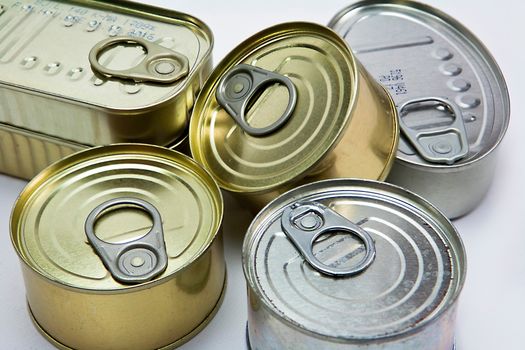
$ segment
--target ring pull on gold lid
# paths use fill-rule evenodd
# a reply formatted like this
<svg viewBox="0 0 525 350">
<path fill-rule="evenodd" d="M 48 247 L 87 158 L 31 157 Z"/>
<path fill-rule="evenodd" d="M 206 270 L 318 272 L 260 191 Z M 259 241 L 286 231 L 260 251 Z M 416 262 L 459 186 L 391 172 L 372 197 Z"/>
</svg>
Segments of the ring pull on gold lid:
<svg viewBox="0 0 525 350">
<path fill-rule="evenodd" d="M 107 201 L 99 205 L 89 214 L 85 223 L 85 232 L 89 242 L 115 280 L 127 284 L 135 284 L 145 282 L 154 278 L 160 274 L 166 269 L 168 262 L 160 213 L 153 205 L 146 201 L 137 198 L 128 197 L 124 198 L 118 198 Z M 144 210 L 149 214 L 153 221 L 153 225 L 149 232 L 144 236 L 132 241 L 120 244 L 110 243 L 102 240 L 97 237 L 94 231 L 94 227 L 97 220 L 107 211 L 123 205 L 130 205 L 138 207 Z"/>
<path fill-rule="evenodd" d="M 91 50 L 89 54 L 89 59 L 92 69 L 96 72 L 105 76 L 131 80 L 138 82 L 148 82 L 170 84 L 175 82 L 188 75 L 189 71 L 189 63 L 187 57 L 174 51 L 141 38 L 122 36 L 120 37 L 111 37 L 103 40 L 96 44 Z M 120 44 L 138 44 L 144 48 L 146 55 L 145 59 L 136 66 L 129 69 L 119 70 L 111 69 L 102 65 L 99 61 L 100 56 L 107 50 Z"/>
<path fill-rule="evenodd" d="M 282 127 L 291 117 L 297 101 L 297 91 L 295 86 L 289 78 L 280 74 L 247 64 L 239 64 L 223 76 L 216 91 L 216 97 L 218 102 L 247 134 L 254 136 L 263 136 L 274 132 Z M 282 84 L 288 89 L 289 99 L 286 109 L 280 118 L 270 125 L 258 128 L 249 125 L 246 116 L 247 109 L 250 102 L 269 85 L 275 83 Z"/>
</svg>

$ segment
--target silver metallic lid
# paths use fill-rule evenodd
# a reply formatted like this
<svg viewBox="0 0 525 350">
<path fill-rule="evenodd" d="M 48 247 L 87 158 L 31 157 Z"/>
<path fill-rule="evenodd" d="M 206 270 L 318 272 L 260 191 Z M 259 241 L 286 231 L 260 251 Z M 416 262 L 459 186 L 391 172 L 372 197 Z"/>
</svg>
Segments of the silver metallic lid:
<svg viewBox="0 0 525 350">
<path fill-rule="evenodd" d="M 294 189 L 275 200 L 259 213 L 248 230 L 243 249 L 243 267 L 249 287 L 269 311 L 285 322 L 306 332 L 329 338 L 366 341 L 405 334 L 424 326 L 439 316 L 455 302 L 463 285 L 465 276 L 465 252 L 460 238 L 453 226 L 438 210 L 421 198 L 398 187 L 378 182 L 342 179 L 318 182 Z"/>
<path fill-rule="evenodd" d="M 345 38 L 360 61 L 376 80 L 389 90 L 399 110 L 402 135 L 399 145 L 398 158 L 408 163 L 433 167 L 463 165 L 483 157 L 499 144 L 508 126 L 510 111 L 509 97 L 505 82 L 499 67 L 483 44 L 460 23 L 434 8 L 412 1 L 362 1 L 341 10 L 328 25 Z"/>
</svg>

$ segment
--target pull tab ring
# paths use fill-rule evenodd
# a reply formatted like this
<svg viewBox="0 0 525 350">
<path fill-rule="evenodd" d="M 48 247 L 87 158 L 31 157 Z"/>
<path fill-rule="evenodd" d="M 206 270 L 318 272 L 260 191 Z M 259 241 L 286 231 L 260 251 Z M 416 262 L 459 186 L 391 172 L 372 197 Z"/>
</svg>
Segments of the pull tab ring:
<svg viewBox="0 0 525 350">
<path fill-rule="evenodd" d="M 89 59 L 91 66 L 94 71 L 107 77 L 114 77 L 124 79 L 132 80 L 136 82 L 151 82 L 169 84 L 174 82 L 188 75 L 189 71 L 189 63 L 187 57 L 174 51 L 141 38 L 135 37 L 119 36 L 121 37 L 111 37 L 103 40 L 96 44 L 91 50 L 89 54 Z M 129 69 L 121 70 L 110 69 L 102 65 L 99 61 L 100 55 L 109 48 L 118 44 L 137 44 L 143 47 L 146 52 L 146 56 L 143 61 L 134 67 Z"/>
<path fill-rule="evenodd" d="M 114 279 L 122 283 L 129 284 L 133 284 L 145 282 L 150 280 L 162 273 L 167 268 L 167 255 L 164 241 L 161 216 L 157 209 L 151 204 L 146 201 L 136 198 L 126 197 L 109 200 L 101 204 L 91 211 L 85 222 L 85 231 L 88 241 L 111 274 Z M 139 207 L 147 212 L 153 220 L 153 225 L 149 232 L 142 237 L 132 241 L 120 244 L 110 243 L 102 240 L 97 237 L 94 231 L 94 225 L 102 213 L 113 207 L 123 205 L 131 205 Z"/>
<path fill-rule="evenodd" d="M 279 129 L 288 121 L 292 114 L 297 101 L 297 93 L 296 88 L 291 79 L 283 75 L 250 65 L 244 64 L 239 64 L 222 77 L 216 90 L 216 98 L 218 102 L 234 119 L 241 129 L 251 136 L 264 136 L 272 133 Z M 283 85 L 288 89 L 289 95 L 288 105 L 280 118 L 272 124 L 266 127 L 256 128 L 249 125 L 246 120 L 246 111 L 249 101 L 258 93 L 259 93 L 271 83 L 279 83 Z"/>
<path fill-rule="evenodd" d="M 466 156 L 469 150 L 469 146 L 465 127 L 461 109 L 453 102 L 444 98 L 436 97 L 425 97 L 406 101 L 399 106 L 399 120 L 401 130 L 411 144 L 417 151 L 422 158 L 433 163 L 439 163 L 452 164 Z M 426 130 L 416 130 L 408 126 L 402 116 L 408 114 L 407 109 L 411 106 L 421 104 L 431 102 L 446 107 L 453 116 L 455 120 L 451 124 L 444 127 L 433 127 Z"/>
<path fill-rule="evenodd" d="M 307 202 L 305 203 L 296 203 L 286 208 L 283 213 L 281 219 L 281 225 L 284 232 L 304 258 L 314 269 L 323 274 L 335 277 L 345 277 L 355 275 L 363 271 L 370 266 L 376 255 L 375 244 L 369 233 L 360 227 L 324 205 L 316 202 Z M 313 246 L 317 238 L 321 235 L 336 232 L 343 232 L 357 236 L 364 243 L 365 249 L 365 255 L 356 265 L 346 268 L 340 268 L 327 265 L 321 262 L 313 253 Z"/>
</svg>

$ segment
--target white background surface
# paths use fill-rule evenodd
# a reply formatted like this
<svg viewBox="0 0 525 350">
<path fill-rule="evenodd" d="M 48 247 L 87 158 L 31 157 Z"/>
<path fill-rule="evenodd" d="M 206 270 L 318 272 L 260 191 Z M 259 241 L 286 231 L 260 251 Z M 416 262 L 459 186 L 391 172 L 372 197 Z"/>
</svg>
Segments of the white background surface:
<svg viewBox="0 0 525 350">
<path fill-rule="evenodd" d="M 499 150 L 499 161 L 494 182 L 486 198 L 476 210 L 469 215 L 454 222 L 462 236 L 467 250 L 468 264 L 467 280 L 460 301 L 457 324 L 457 350 L 504 349 L 524 349 L 525 303 L 525 235 L 523 221 L 525 214 L 525 188 L 523 179 L 525 172 L 525 122 L 525 94 L 524 45 L 525 23 L 523 19 L 524 5 L 519 0 L 509 1 L 450 0 L 442 1 L 428 0 L 430 4 L 444 11 L 460 21 L 480 38 L 494 55 L 506 78 L 512 101 L 511 123 L 504 141 Z M 269 0 L 262 1 L 148 0 L 143 2 L 171 8 L 194 15 L 209 25 L 215 35 L 214 62 L 217 62 L 240 42 L 263 28 L 285 21 L 304 20 L 326 24 L 337 11 L 349 4 L 349 0 L 303 0 L 299 1 Z M 25 185 L 24 181 L 0 175 L 0 349 L 54 349 L 32 326 L 26 309 L 25 292 L 18 259 L 10 243 L 8 228 L 10 211 L 18 193 Z M 207 328 L 180 349 L 186 350 L 203 349 L 245 349 L 246 295 L 241 265 L 241 246 L 245 231 L 252 217 L 226 194 L 226 216 L 224 226 L 225 250 L 228 272 L 228 288 L 222 307 Z"/>
</svg>

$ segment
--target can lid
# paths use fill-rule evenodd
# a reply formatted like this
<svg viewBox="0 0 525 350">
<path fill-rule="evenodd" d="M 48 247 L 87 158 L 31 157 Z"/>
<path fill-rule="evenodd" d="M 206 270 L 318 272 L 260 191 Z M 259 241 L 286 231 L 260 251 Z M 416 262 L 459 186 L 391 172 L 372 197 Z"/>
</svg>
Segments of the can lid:
<svg viewBox="0 0 525 350">
<path fill-rule="evenodd" d="M 313 23 L 296 22 L 277 25 L 260 32 L 239 45 L 218 65 L 204 86 L 195 104 L 190 126 L 190 143 L 193 157 L 211 172 L 221 187 L 234 192 L 255 192 L 264 191 L 305 176 L 331 149 L 345 130 L 355 108 L 358 79 L 356 62 L 345 42 L 329 29 Z"/>
<path fill-rule="evenodd" d="M 466 267 L 464 249 L 460 238 L 453 226 L 440 212 L 422 198 L 393 185 L 363 180 L 338 179 L 318 182 L 303 186 L 288 192 L 272 202 L 259 213 L 248 230 L 243 247 L 243 267 L 250 288 L 260 299 L 263 306 L 292 326 L 319 336 L 350 341 L 367 341 L 395 336 L 414 331 L 437 318 L 455 302 L 464 283 Z"/>
<path fill-rule="evenodd" d="M 115 113 L 136 113 L 170 102 L 181 93 L 193 92 L 191 84 L 200 73 L 200 67 L 209 60 L 213 44 L 213 36 L 205 24 L 190 16 L 173 11 L 129 4 L 81 3 L 72 8 L 69 4 L 54 2 L 52 7 L 44 3 L 19 2 L 5 8 L 6 13 L 1 18 L 2 25 L 22 23 L 39 36 L 33 40 L 20 40 L 18 29 L 6 32 L 6 42 L 10 42 L 12 47 L 6 47 L 1 59 L 0 72 L 2 84 L 17 89 L 21 88 L 32 93 Z"/>
<path fill-rule="evenodd" d="M 496 62 L 481 42 L 466 28 L 451 17 L 432 7 L 412 1 L 387 1 L 366 0 L 354 4 L 342 10 L 328 24 L 348 41 L 357 57 L 374 78 L 389 90 L 399 110 L 401 136 L 397 158 L 406 162 L 427 167 L 448 167 L 470 163 L 486 155 L 499 144 L 505 133 L 509 122 L 510 106 L 507 88 L 502 74 Z"/>
<path fill-rule="evenodd" d="M 223 206 L 220 191 L 213 179 L 193 160 L 177 152 L 153 146 L 135 144 L 99 147 L 78 153 L 51 165 L 30 182 L 21 194 L 14 207 L 11 220 L 11 231 L 13 244 L 24 263 L 41 275 L 59 284 L 81 289 L 101 291 L 117 291 L 150 282 L 162 280 L 183 269 L 205 252 L 217 235 L 222 219 Z"/>
</svg>

